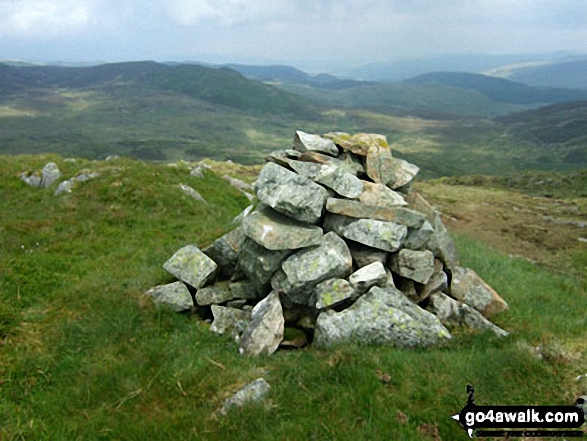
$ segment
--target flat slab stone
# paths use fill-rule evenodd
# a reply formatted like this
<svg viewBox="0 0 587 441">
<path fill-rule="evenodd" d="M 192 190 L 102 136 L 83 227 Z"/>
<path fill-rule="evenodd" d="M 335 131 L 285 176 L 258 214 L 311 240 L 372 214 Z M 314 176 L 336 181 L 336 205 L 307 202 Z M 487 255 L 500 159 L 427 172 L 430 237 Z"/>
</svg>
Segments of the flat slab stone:
<svg viewBox="0 0 587 441">
<path fill-rule="evenodd" d="M 253 308 L 251 318 L 251 322 L 243 334 L 240 348 L 240 352 L 252 356 L 256 356 L 262 353 L 271 354 L 276 350 L 283 339 L 285 321 L 283 316 L 283 312 L 278 293 L 273 291 Z"/>
<path fill-rule="evenodd" d="M 460 267 L 456 267 L 452 273 L 450 292 L 451 296 L 467 304 L 477 310 L 485 317 L 489 317 L 495 314 L 509 309 L 507 303 L 486 283 L 471 269 Z"/>
<path fill-rule="evenodd" d="M 233 294 L 230 290 L 227 282 L 218 282 L 218 283 L 198 289 L 195 297 L 196 301 L 199 305 L 204 306 L 215 304 L 220 304 L 228 301 L 234 299 Z"/>
<path fill-rule="evenodd" d="M 412 303 L 397 289 L 390 287 L 383 288 L 373 287 L 370 291 L 362 296 L 350 307 L 338 313 L 330 310 L 321 313 L 318 317 L 316 325 L 314 342 L 319 346 L 329 346 L 333 344 L 352 341 L 369 344 L 389 344 L 399 347 L 411 347 L 428 346 L 440 343 L 451 338 L 450 334 L 436 316 Z"/>
<path fill-rule="evenodd" d="M 366 159 L 365 169 L 368 176 L 376 183 L 386 184 L 391 181 L 395 182 L 394 165 L 392 156 L 389 147 L 373 146 L 369 148 Z"/>
<path fill-rule="evenodd" d="M 183 282 L 175 282 L 169 284 L 156 286 L 148 290 L 145 294 L 153 298 L 154 303 L 165 305 L 178 312 L 189 310 L 194 306 L 191 294 Z"/>
<path fill-rule="evenodd" d="M 229 398 L 225 400 L 221 409 L 220 410 L 220 414 L 225 415 L 233 408 L 239 408 L 251 403 L 259 402 L 267 396 L 270 390 L 270 386 L 265 379 L 259 378 L 248 384 Z"/>
<path fill-rule="evenodd" d="M 386 251 L 395 251 L 400 248 L 407 234 L 407 227 L 398 223 L 381 221 L 370 219 L 360 219 L 343 228 L 342 235 L 346 238 L 371 247 Z"/>
<path fill-rule="evenodd" d="M 345 150 L 361 156 L 367 156 L 370 148 L 373 147 L 389 148 L 385 135 L 362 133 L 352 135 L 342 132 L 334 132 L 323 135 L 324 137 L 330 139 Z"/>
<path fill-rule="evenodd" d="M 301 250 L 287 258 L 282 265 L 283 274 L 278 284 L 293 302 L 307 305 L 309 294 L 317 284 L 331 278 L 346 278 L 352 271 L 352 257 L 345 241 L 331 231 L 323 236 L 318 246 Z"/>
<path fill-rule="evenodd" d="M 358 296 L 358 294 L 347 280 L 338 278 L 333 278 L 320 283 L 315 287 L 315 295 L 311 304 L 311 306 L 315 306 L 316 309 L 321 310 L 334 307 L 345 301 Z"/>
<path fill-rule="evenodd" d="M 402 249 L 396 254 L 392 256 L 391 263 L 391 270 L 403 277 L 413 280 L 419 283 L 426 284 L 434 272 L 434 258 L 433 253 L 427 250 L 423 251 L 415 251 L 406 249 Z"/>
<path fill-rule="evenodd" d="M 390 188 L 395 189 L 406 186 L 411 183 L 419 171 L 419 167 L 404 160 L 397 158 L 391 158 L 391 166 L 393 178 L 386 183 Z"/>
<path fill-rule="evenodd" d="M 367 292 L 372 286 L 379 286 L 383 287 L 387 282 L 387 275 L 384 267 L 381 262 L 376 262 L 361 268 L 349 276 L 349 283 L 357 292 L 362 293 Z"/>
<path fill-rule="evenodd" d="M 195 288 L 203 286 L 215 272 L 217 268 L 217 264 L 205 254 L 200 249 L 194 245 L 188 245 L 179 250 L 163 265 L 164 269 L 180 280 Z"/>
<path fill-rule="evenodd" d="M 315 223 L 321 218 L 324 205 L 328 196 L 327 190 L 309 179 L 288 170 L 274 163 L 270 162 L 263 167 L 255 187 L 257 196 L 260 201 L 279 212 L 302 222 Z"/>
<path fill-rule="evenodd" d="M 318 244 L 323 234 L 322 228 L 297 221 L 287 217 L 269 208 L 261 207 L 260 209 L 246 217 L 242 224 L 243 231 L 246 236 L 254 240 L 260 245 L 270 250 L 289 250 L 296 249 Z"/>
<path fill-rule="evenodd" d="M 296 131 L 294 138 L 294 149 L 301 152 L 312 151 L 327 154 L 333 156 L 338 156 L 339 151 L 335 144 L 331 140 L 323 138 L 318 135 L 310 134 L 300 131 Z"/>
<path fill-rule="evenodd" d="M 210 328 L 211 331 L 220 334 L 228 333 L 234 336 L 240 336 L 251 322 L 251 311 L 246 311 L 238 309 L 216 305 L 212 305 L 211 309 L 214 319 Z"/>
<path fill-rule="evenodd" d="M 369 205 L 356 201 L 334 198 L 328 198 L 326 204 L 326 210 L 332 213 L 361 219 L 365 218 L 383 221 L 395 222 L 410 227 L 418 227 L 422 226 L 425 220 L 424 215 L 412 209 L 401 207 L 384 207 Z"/>
<path fill-rule="evenodd" d="M 370 205 L 384 207 L 391 207 L 406 206 L 407 204 L 402 195 L 392 190 L 382 183 L 372 183 L 367 181 L 363 181 L 363 191 L 359 197 L 359 201 L 365 204 Z"/>
</svg>

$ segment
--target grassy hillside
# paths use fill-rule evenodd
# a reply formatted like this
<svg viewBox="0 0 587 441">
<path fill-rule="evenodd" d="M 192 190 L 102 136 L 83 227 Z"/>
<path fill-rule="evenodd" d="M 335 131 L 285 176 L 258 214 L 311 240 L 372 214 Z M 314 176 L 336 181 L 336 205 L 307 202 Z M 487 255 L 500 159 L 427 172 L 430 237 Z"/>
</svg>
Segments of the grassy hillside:
<svg viewBox="0 0 587 441">
<path fill-rule="evenodd" d="M 0 362 L 0 439 L 197 439 L 328 440 L 385 439 L 422 440 L 439 439 L 466 440 L 468 436 L 450 417 L 466 403 L 465 384 L 475 385 L 477 404 L 571 404 L 578 394 L 587 393 L 587 383 L 574 380 L 587 370 L 584 331 L 587 325 L 584 312 L 585 282 L 561 268 L 546 270 L 521 258 L 511 258 L 461 230 L 456 241 L 463 265 L 472 267 L 508 301 L 512 310 L 496 319 L 513 336 L 499 341 L 488 335 L 457 331 L 447 347 L 425 350 L 399 350 L 386 347 L 345 346 L 327 350 L 280 351 L 270 357 L 252 358 L 240 357 L 231 338 L 215 336 L 196 316 L 176 314 L 156 307 L 142 295 L 148 287 L 172 280 L 160 265 L 178 248 L 192 242 L 204 247 L 229 228 L 231 219 L 249 202 L 216 174 L 206 173 L 204 180 L 189 176 L 188 170 L 123 159 L 112 162 L 65 162 L 58 156 L 15 156 L 0 159 L 0 195 L 4 209 L 0 211 Z M 476 205 L 478 217 L 494 212 L 495 204 L 524 204 L 524 200 L 506 190 L 495 191 L 436 182 L 420 186 L 434 203 L 450 206 L 455 199 Z M 55 160 L 67 178 L 84 167 L 102 172 L 101 177 L 80 184 L 71 194 L 60 197 L 25 185 L 16 176 L 23 170 L 41 168 L 49 160 Z M 248 407 L 222 418 L 215 412 L 227 396 L 240 387 L 263 375 L 271 385 L 270 398 L 262 405 Z M 190 184 L 211 202 L 206 206 L 181 194 L 178 183 Z M 507 244 L 508 232 L 495 227 L 495 233 Z M 566 199 L 543 205 L 550 208 L 572 202 Z M 555 226 L 545 236 L 558 234 Z"/>
<path fill-rule="evenodd" d="M 534 87 L 521 83 L 501 78 L 497 78 L 486 75 L 454 72 L 436 72 L 418 76 L 405 81 L 412 84 L 437 84 L 464 89 L 477 91 L 494 101 L 515 104 L 547 104 L 568 102 L 587 99 L 587 90 L 540 87 Z"/>
<path fill-rule="evenodd" d="M 521 66 L 519 68 L 509 69 L 503 72 L 502 75 L 506 75 L 509 79 L 536 86 L 543 86 L 573 88 L 587 89 L 587 60 L 578 60 L 559 63 L 548 63 L 539 65 Z"/>
</svg>

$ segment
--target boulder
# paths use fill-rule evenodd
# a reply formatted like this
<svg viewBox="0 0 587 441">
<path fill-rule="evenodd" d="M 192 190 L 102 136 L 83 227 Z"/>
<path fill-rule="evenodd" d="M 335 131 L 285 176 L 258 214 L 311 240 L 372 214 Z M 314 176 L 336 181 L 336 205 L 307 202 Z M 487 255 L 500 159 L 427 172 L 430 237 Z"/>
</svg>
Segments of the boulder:
<svg viewBox="0 0 587 441">
<path fill-rule="evenodd" d="M 384 287 L 387 281 L 387 275 L 383 264 L 379 262 L 375 262 L 359 269 L 349 276 L 350 285 L 359 293 L 367 292 L 371 287 L 376 286 Z"/>
<path fill-rule="evenodd" d="M 451 337 L 448 331 L 434 315 L 412 303 L 399 290 L 389 287 L 384 288 L 373 287 L 370 291 L 358 299 L 352 306 L 338 313 L 330 310 L 321 313 L 317 319 L 314 342 L 319 346 L 329 346 L 333 344 L 352 341 L 369 344 L 389 344 L 399 347 L 410 347 L 429 346 L 443 342 Z"/>
<path fill-rule="evenodd" d="M 217 268 L 217 264 L 200 250 L 196 245 L 188 245 L 177 251 L 163 266 L 163 268 L 180 280 L 195 288 L 201 287 L 213 277 Z"/>
<path fill-rule="evenodd" d="M 42 188 L 46 188 L 50 186 L 61 177 L 61 173 L 56 164 L 51 162 L 45 165 L 41 171 L 41 181 L 39 187 Z"/>
<path fill-rule="evenodd" d="M 165 305 L 178 312 L 189 310 L 194 306 L 193 300 L 191 295 L 184 283 L 178 281 L 170 284 L 156 286 L 148 290 L 145 294 L 151 297 L 155 303 Z"/>
<path fill-rule="evenodd" d="M 460 267 L 456 267 L 452 273 L 451 285 L 449 294 L 454 298 L 463 302 L 474 308 L 487 318 L 495 314 L 508 309 L 507 303 L 487 284 L 471 269 Z"/>
<path fill-rule="evenodd" d="M 263 296 L 268 292 L 269 286 L 269 282 L 274 273 L 280 268 L 283 261 L 292 251 L 290 250 L 269 250 L 254 241 L 248 237 L 243 243 L 239 255 L 238 266 L 249 280 L 259 296 Z"/>
<path fill-rule="evenodd" d="M 371 219 L 383 221 L 395 222 L 410 227 L 414 227 L 418 228 L 423 225 L 425 219 L 422 214 L 412 209 L 401 207 L 385 207 L 369 205 L 356 201 L 334 198 L 328 198 L 326 204 L 326 210 L 331 213 L 362 219 Z"/>
<path fill-rule="evenodd" d="M 20 179 L 29 185 L 36 188 L 40 187 L 41 183 L 41 177 L 36 174 L 31 174 L 23 173 L 20 175 Z"/>
<path fill-rule="evenodd" d="M 255 187 L 257 196 L 259 200 L 279 212 L 302 222 L 315 223 L 321 218 L 324 205 L 328 196 L 327 190 L 309 179 L 288 170 L 274 163 L 270 162 L 263 167 Z"/>
<path fill-rule="evenodd" d="M 245 239 L 242 227 L 237 227 L 214 241 L 211 245 L 204 249 L 203 252 L 215 262 L 219 267 L 220 276 L 224 278 L 229 278 L 234 274 L 238 259 L 240 249 Z"/>
<path fill-rule="evenodd" d="M 378 249 L 385 251 L 395 251 L 400 248 L 407 234 L 407 226 L 392 222 L 387 222 L 370 219 L 359 219 L 343 228 L 342 235 L 348 239 Z"/>
<path fill-rule="evenodd" d="M 75 185 L 75 181 L 73 179 L 69 179 L 64 181 L 60 183 L 54 193 L 56 196 L 60 194 L 67 193 L 71 193 Z"/>
<path fill-rule="evenodd" d="M 392 256 L 391 263 L 391 270 L 401 276 L 413 280 L 419 283 L 426 284 L 434 272 L 434 258 L 433 253 L 427 250 L 423 251 L 415 251 L 407 249 L 403 249 L 396 254 Z"/>
<path fill-rule="evenodd" d="M 278 293 L 273 291 L 253 308 L 251 318 L 251 322 L 244 332 L 241 341 L 240 352 L 249 355 L 256 356 L 262 353 L 271 354 L 277 349 L 283 338 L 285 319 L 284 321 L 283 312 Z"/>
<path fill-rule="evenodd" d="M 242 228 L 245 235 L 267 249 L 272 250 L 287 250 L 296 249 L 318 244 L 323 234 L 322 228 L 297 221 L 289 218 L 267 207 L 261 207 L 256 211 L 245 218 L 242 224 Z"/>
<path fill-rule="evenodd" d="M 212 305 L 211 309 L 214 319 L 209 330 L 216 333 L 221 334 L 229 333 L 233 336 L 240 336 L 251 322 L 251 312 L 224 306 Z"/>
<path fill-rule="evenodd" d="M 309 151 L 322 153 L 333 156 L 338 156 L 339 151 L 335 144 L 331 140 L 323 138 L 317 135 L 310 134 L 300 131 L 296 131 L 294 138 L 294 150 L 305 152 Z"/>
<path fill-rule="evenodd" d="M 227 282 L 216 282 L 218 283 L 198 289 L 195 297 L 197 304 L 201 306 L 205 306 L 215 304 L 221 304 L 233 299 L 233 294 L 229 287 Z"/>
<path fill-rule="evenodd" d="M 225 415 L 233 408 L 240 408 L 247 404 L 258 402 L 265 398 L 268 394 L 270 390 L 270 386 L 265 379 L 259 378 L 254 381 L 246 385 L 245 387 L 238 391 L 232 396 L 224 401 L 223 405 L 220 410 L 220 414 Z"/>
<path fill-rule="evenodd" d="M 366 159 L 365 169 L 368 176 L 376 183 L 386 184 L 395 179 L 393 167 L 394 164 L 390 149 L 387 147 L 373 146 L 369 148 Z"/>
<path fill-rule="evenodd" d="M 359 198 L 359 202 L 369 205 L 384 207 L 390 207 L 405 206 L 407 204 L 402 195 L 390 189 L 382 183 L 373 183 L 366 181 L 362 181 L 363 185 L 363 190 Z"/>
<path fill-rule="evenodd" d="M 315 289 L 315 294 L 311 299 L 310 305 L 315 307 L 318 310 L 322 310 L 335 307 L 346 301 L 354 298 L 358 296 L 358 294 L 346 279 L 332 278 L 318 284 Z"/>
</svg>

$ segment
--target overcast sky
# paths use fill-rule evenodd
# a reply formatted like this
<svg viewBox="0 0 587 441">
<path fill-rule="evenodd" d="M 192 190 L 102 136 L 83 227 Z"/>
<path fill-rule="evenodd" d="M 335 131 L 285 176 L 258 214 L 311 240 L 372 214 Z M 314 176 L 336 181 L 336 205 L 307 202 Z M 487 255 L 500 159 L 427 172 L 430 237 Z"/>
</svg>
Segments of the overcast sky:
<svg viewBox="0 0 587 441">
<path fill-rule="evenodd" d="M 343 62 L 356 66 L 364 63 L 458 53 L 538 53 L 562 50 L 587 53 L 587 3 L 582 0 L 140 0 L 0 0 L 0 59 L 17 59 L 29 61 L 119 61 L 130 60 L 234 62 L 255 63 L 311 64 L 312 60 Z"/>
</svg>

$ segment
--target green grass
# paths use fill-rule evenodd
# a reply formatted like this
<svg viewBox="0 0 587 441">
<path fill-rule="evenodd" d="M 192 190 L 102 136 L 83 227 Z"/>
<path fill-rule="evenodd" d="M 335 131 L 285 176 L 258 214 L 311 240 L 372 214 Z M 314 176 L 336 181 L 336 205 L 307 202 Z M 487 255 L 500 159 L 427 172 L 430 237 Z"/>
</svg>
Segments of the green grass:
<svg viewBox="0 0 587 441">
<path fill-rule="evenodd" d="M 442 439 L 468 440 L 463 430 L 449 417 L 464 405 L 466 383 L 476 386 L 478 404 L 571 404 L 577 394 L 587 392 L 587 385 L 573 381 L 587 370 L 585 338 L 587 319 L 584 313 L 585 283 L 570 277 L 552 274 L 521 260 L 511 259 L 466 236 L 456 237 L 463 265 L 472 267 L 507 300 L 512 309 L 495 320 L 514 335 L 505 340 L 458 330 L 449 346 L 427 350 L 407 350 L 352 345 L 325 350 L 280 351 L 270 357 L 250 358 L 239 356 L 234 341 L 211 333 L 208 325 L 194 316 L 177 314 L 158 308 L 142 295 L 150 287 L 173 280 L 161 266 L 179 247 L 193 242 L 203 247 L 229 229 L 230 220 L 249 202 L 220 177 L 208 172 L 203 180 L 188 175 L 187 169 L 159 166 L 132 160 L 66 163 L 59 156 L 0 157 L 0 254 L 0 439 L 96 440 L 101 439 L 263 439 L 284 440 L 426 439 L 417 430 L 423 424 L 437 425 Z M 29 188 L 17 178 L 20 171 L 42 167 L 48 160 L 55 160 L 67 178 L 82 168 L 100 169 L 101 177 L 80 184 L 71 194 L 55 197 L 52 192 Z M 265 404 L 243 408 L 221 418 L 215 413 L 224 399 L 241 386 L 263 375 L 271 385 L 271 394 Z M 180 182 L 193 186 L 210 202 L 208 206 L 183 196 L 177 187 Z M 529 348 L 542 345 L 549 357 L 540 361 Z M 378 379 L 378 370 L 391 376 L 387 385 Z M 399 410 L 408 417 L 405 423 L 396 418 Z"/>
</svg>

